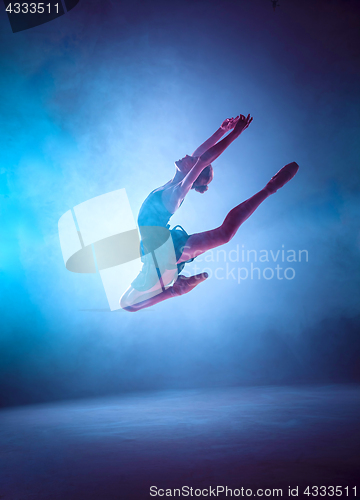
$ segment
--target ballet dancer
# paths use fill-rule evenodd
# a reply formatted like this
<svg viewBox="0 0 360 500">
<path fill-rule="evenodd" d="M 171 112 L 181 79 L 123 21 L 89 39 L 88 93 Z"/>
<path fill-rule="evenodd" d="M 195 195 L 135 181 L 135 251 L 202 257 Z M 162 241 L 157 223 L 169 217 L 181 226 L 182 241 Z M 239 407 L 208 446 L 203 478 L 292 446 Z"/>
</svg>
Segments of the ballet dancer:
<svg viewBox="0 0 360 500">
<path fill-rule="evenodd" d="M 229 212 L 220 226 L 212 230 L 193 234 L 189 236 L 180 225 L 170 230 L 169 220 L 182 204 L 191 188 L 200 193 L 205 193 L 213 179 L 213 171 L 212 164 L 241 133 L 248 128 L 253 119 L 250 114 L 246 117 L 243 115 L 225 120 L 217 131 L 191 155 L 187 155 L 175 162 L 176 171 L 174 177 L 167 183 L 151 192 L 142 205 L 139 212 L 138 221 L 141 237 L 141 250 L 143 266 L 141 271 L 120 299 L 120 306 L 127 311 L 134 312 L 171 298 L 179 296 L 191 291 L 208 277 L 207 272 L 188 277 L 180 274 L 186 263 L 193 261 L 196 257 L 209 250 L 227 243 L 232 239 L 240 227 L 260 205 L 263 201 L 292 179 L 300 167 L 294 162 L 287 164 L 268 182 L 264 188 L 247 200 L 238 205 Z M 177 279 L 174 283 L 174 268 L 167 269 L 160 274 L 153 250 L 159 246 L 150 240 L 155 229 L 169 229 L 176 254 Z M 229 131 L 228 135 L 220 140 Z"/>
</svg>

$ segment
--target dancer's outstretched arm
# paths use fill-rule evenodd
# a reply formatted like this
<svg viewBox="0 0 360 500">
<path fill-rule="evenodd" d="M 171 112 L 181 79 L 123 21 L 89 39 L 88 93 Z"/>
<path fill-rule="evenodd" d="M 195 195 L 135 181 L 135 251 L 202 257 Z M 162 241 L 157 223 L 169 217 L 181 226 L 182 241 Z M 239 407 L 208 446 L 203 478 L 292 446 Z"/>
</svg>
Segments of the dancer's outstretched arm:
<svg viewBox="0 0 360 500">
<path fill-rule="evenodd" d="M 161 293 L 155 296 L 138 303 L 131 305 L 127 306 L 121 303 L 122 306 L 126 311 L 133 312 L 149 307 L 168 299 L 185 294 L 193 290 L 196 286 L 208 278 L 208 273 L 201 273 L 196 276 L 186 277 L 180 274 L 174 284 Z"/>
<path fill-rule="evenodd" d="M 229 118 L 224 120 L 220 127 L 210 138 L 201 145 L 193 152 L 192 156 L 200 156 L 217 143 L 226 133 L 234 128 L 239 118 L 239 115 L 235 118 Z"/>
<path fill-rule="evenodd" d="M 182 197 L 185 197 L 198 177 L 204 168 L 220 156 L 225 150 L 249 125 L 253 119 L 249 114 L 246 118 L 242 114 L 236 124 L 235 128 L 223 139 L 201 155 L 196 163 L 184 178 L 179 187 Z"/>
</svg>

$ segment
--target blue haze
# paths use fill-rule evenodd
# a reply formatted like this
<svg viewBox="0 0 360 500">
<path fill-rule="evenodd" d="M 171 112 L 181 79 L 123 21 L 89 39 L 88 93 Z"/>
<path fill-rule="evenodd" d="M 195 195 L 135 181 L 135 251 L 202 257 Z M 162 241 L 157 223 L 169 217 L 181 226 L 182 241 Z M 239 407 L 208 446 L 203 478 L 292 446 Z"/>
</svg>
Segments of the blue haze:
<svg viewBox="0 0 360 500">
<path fill-rule="evenodd" d="M 153 388 L 329 381 L 358 381 L 359 327 L 360 180 L 359 171 L 359 7 L 354 1 L 308 2 L 283 1 L 275 13 L 267 0 L 239 1 L 147 2 L 82 1 L 70 14 L 31 30 L 13 34 L 3 12 L 0 17 L 0 121 L 0 199 L 1 397 L 4 405 Z M 57 232 L 58 219 L 70 208 L 95 196 L 125 187 L 135 216 L 148 191 L 166 182 L 174 172 L 173 161 L 194 151 L 226 118 L 241 113 L 255 116 L 250 128 L 214 163 L 215 178 L 205 196 L 192 191 L 172 221 L 192 233 L 217 227 L 230 209 L 259 190 L 286 163 L 297 160 L 301 169 L 294 180 L 262 205 L 242 227 L 225 250 L 286 250 L 308 250 L 309 261 L 293 264 L 297 276 L 292 280 L 209 280 L 189 294 L 136 314 L 106 312 L 107 302 L 99 275 L 76 275 L 65 270 Z M 203 260 L 185 268 L 189 274 L 194 268 L 214 270 L 223 264 Z M 234 263 L 235 268 L 251 264 Z"/>
</svg>

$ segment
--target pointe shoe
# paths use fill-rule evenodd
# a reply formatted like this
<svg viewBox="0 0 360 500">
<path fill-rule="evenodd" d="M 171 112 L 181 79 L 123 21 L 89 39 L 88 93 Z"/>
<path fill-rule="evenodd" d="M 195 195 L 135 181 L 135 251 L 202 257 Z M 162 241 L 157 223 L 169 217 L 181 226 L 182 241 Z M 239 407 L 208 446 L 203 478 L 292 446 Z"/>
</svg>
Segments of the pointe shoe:
<svg viewBox="0 0 360 500">
<path fill-rule="evenodd" d="M 300 166 L 295 162 L 291 162 L 279 170 L 271 179 L 267 184 L 266 187 L 271 193 L 274 193 L 292 179 L 296 174 Z"/>
</svg>

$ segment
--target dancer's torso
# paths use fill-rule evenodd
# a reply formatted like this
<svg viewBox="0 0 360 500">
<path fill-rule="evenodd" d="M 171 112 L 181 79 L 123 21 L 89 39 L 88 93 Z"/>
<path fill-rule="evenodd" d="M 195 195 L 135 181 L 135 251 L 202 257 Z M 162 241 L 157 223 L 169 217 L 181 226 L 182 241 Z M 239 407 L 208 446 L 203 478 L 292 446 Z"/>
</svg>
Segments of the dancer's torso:
<svg viewBox="0 0 360 500">
<path fill-rule="evenodd" d="M 152 226 L 169 227 L 169 220 L 173 214 L 165 207 L 163 200 L 163 192 L 167 189 L 172 189 L 166 185 L 167 187 L 164 186 L 155 190 L 150 193 L 143 203 L 140 209 L 138 217 L 138 223 L 139 227 L 144 226 Z M 182 204 L 183 200 L 180 204 Z"/>
<path fill-rule="evenodd" d="M 141 242 L 140 249 L 142 257 L 143 267 L 137 278 L 132 283 L 133 293 L 151 292 L 162 287 L 160 280 L 159 282 L 157 271 L 154 266 L 152 251 L 158 249 L 168 238 L 170 234 L 174 245 L 176 262 L 180 257 L 184 246 L 188 237 L 187 233 L 181 228 L 181 231 L 176 228 L 170 230 L 169 220 L 173 214 L 165 206 L 163 200 L 163 193 L 168 189 L 173 189 L 174 185 L 171 182 L 151 192 L 141 206 L 138 217 L 138 222 L 141 238 Z M 164 266 L 166 271 L 162 270 L 162 279 L 165 286 L 169 285 L 174 279 L 174 267 L 172 263 L 170 267 Z M 179 274 L 186 263 L 177 264 Z M 170 258 L 169 263 L 172 258 L 171 253 L 167 256 Z M 164 245 L 163 252 L 167 250 Z M 159 229 L 154 229 L 155 225 Z M 165 231 L 160 228 L 166 228 Z"/>
</svg>

